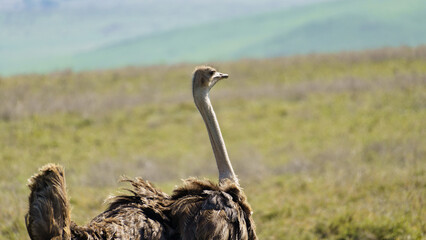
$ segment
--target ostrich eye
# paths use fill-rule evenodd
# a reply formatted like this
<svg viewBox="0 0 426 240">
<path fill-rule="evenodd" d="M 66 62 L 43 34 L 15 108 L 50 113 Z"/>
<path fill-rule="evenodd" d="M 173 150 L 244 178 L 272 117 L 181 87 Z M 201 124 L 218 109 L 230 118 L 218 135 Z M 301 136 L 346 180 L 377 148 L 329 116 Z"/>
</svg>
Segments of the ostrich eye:
<svg viewBox="0 0 426 240">
<path fill-rule="evenodd" d="M 209 72 L 210 75 L 213 75 L 215 71 L 211 70 Z"/>
</svg>

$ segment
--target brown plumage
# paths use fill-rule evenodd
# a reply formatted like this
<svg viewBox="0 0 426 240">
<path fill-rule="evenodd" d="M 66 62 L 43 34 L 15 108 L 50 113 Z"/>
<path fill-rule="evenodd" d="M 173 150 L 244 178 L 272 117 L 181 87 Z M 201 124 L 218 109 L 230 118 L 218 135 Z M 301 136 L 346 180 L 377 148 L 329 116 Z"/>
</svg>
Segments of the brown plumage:
<svg viewBox="0 0 426 240">
<path fill-rule="evenodd" d="M 228 179 L 218 184 L 191 178 L 186 180 L 183 186 L 175 189 L 171 199 L 172 201 L 170 207 L 171 213 L 170 215 L 174 224 L 177 224 L 176 229 L 179 233 L 181 239 L 195 240 L 198 239 L 256 239 L 255 228 L 251 215 L 251 209 L 242 190 L 237 184 Z"/>
<path fill-rule="evenodd" d="M 183 186 L 176 188 L 171 196 L 155 188 L 148 182 L 140 178 L 133 180 L 124 180 L 132 185 L 128 195 L 117 196 L 112 199 L 108 208 L 85 226 L 78 226 L 70 220 L 70 208 L 66 190 L 65 176 L 62 167 L 54 164 L 49 164 L 41 168 L 39 173 L 31 178 L 29 186 L 31 193 L 29 199 L 29 210 L 26 216 L 26 226 L 31 239 L 129 239 L 184 239 L 188 240 L 197 239 L 257 239 L 251 209 L 233 171 L 220 130 L 219 126 L 208 96 L 210 89 L 220 80 L 229 76 L 221 73 L 210 67 L 203 66 L 197 68 L 193 76 L 193 93 L 195 103 L 205 122 L 216 160 L 219 172 L 219 183 L 215 184 L 209 181 L 192 178 L 185 180 Z"/>
<path fill-rule="evenodd" d="M 30 179 L 29 187 L 31 191 L 29 199 L 30 205 L 29 211 L 25 218 L 27 229 L 31 239 L 69 239 L 71 235 L 70 232 L 70 212 L 69 201 L 67 196 L 65 179 L 63 169 L 52 164 L 49 164 L 40 169 L 40 173 Z"/>
</svg>

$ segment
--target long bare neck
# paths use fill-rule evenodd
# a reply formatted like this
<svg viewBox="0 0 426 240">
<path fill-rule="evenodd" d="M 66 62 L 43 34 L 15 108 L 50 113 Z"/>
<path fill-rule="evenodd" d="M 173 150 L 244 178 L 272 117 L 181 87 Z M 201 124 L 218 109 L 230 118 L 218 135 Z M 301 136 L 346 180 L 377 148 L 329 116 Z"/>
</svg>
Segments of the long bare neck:
<svg viewBox="0 0 426 240">
<path fill-rule="evenodd" d="M 230 161 L 226 148 L 225 143 L 220 130 L 219 124 L 212 106 L 208 95 L 208 91 L 198 94 L 194 93 L 194 101 L 199 111 L 202 116 L 206 126 L 209 136 L 216 161 L 219 173 L 219 183 L 228 178 L 238 184 L 238 180 L 235 174 Z"/>
</svg>

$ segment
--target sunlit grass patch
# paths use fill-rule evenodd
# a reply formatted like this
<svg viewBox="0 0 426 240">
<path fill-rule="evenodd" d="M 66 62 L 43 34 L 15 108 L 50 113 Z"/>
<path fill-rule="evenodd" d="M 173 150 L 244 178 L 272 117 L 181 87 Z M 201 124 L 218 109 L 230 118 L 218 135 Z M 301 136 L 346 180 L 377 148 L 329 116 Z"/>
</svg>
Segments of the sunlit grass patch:
<svg viewBox="0 0 426 240">
<path fill-rule="evenodd" d="M 426 144 L 424 123 L 426 118 L 426 60 L 423 53 L 412 49 L 394 49 L 371 52 L 305 56 L 281 59 L 253 60 L 216 64 L 219 70 L 230 73 L 231 78 L 219 83 L 210 94 L 232 162 L 253 208 L 259 236 L 264 239 L 423 239 L 425 234 Z M 0 239 L 27 239 L 23 218 L 26 211 L 28 192 L 25 181 L 43 165 L 51 161 L 65 166 L 68 187 L 73 209 L 72 218 L 82 225 L 106 208 L 104 199 L 128 186 L 117 183 L 123 174 L 129 177 L 140 176 L 153 182 L 168 193 L 184 178 L 191 176 L 216 178 L 217 172 L 205 126 L 191 99 L 190 76 L 193 66 L 182 65 L 170 67 L 132 68 L 105 71 L 78 73 L 66 72 L 47 75 L 18 76 L 0 79 L 0 162 L 4 167 L 0 169 L 0 186 L 2 194 L 0 198 Z"/>
</svg>

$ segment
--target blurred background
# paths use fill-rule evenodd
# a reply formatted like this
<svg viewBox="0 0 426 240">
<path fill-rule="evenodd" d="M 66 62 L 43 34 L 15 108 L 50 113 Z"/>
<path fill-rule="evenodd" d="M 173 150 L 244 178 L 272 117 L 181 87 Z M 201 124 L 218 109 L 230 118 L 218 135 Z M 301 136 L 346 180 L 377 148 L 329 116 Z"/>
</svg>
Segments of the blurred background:
<svg viewBox="0 0 426 240">
<path fill-rule="evenodd" d="M 0 239 L 28 239 L 24 221 L 28 196 L 27 179 L 46 163 L 55 162 L 64 165 L 72 208 L 72 219 L 82 226 L 108 206 L 104 201 L 111 194 L 123 193 L 127 185 L 118 183 L 120 176 L 143 177 L 168 193 L 185 178 L 192 176 L 216 180 L 217 172 L 207 132 L 192 99 L 191 75 L 196 65 L 209 64 L 230 75 L 229 79 L 216 85 L 211 96 L 232 163 L 252 206 L 259 239 L 425 239 L 426 223 L 426 10 L 425 0 L 263 0 L 214 0 L 161 1 L 111 0 L 0 0 L 0 166 Z"/>
<path fill-rule="evenodd" d="M 267 0 L 262 2 L 251 0 L 227 1 L 223 0 L 181 1 L 165 0 L 161 1 L 111 0 L 102 1 L 86 0 L 2 0 L 0 7 L 0 75 L 7 75 L 36 72 L 43 73 L 64 69 L 81 70 L 99 69 L 171 63 L 233 60 L 245 58 L 263 58 L 317 52 L 315 53 L 368 49 L 389 46 L 416 46 L 426 42 L 426 31 L 424 25 L 426 21 L 426 4 L 421 0 L 410 0 L 402 2 L 397 0 L 380 0 L 376 1 L 362 0 L 298 0 Z"/>
</svg>

